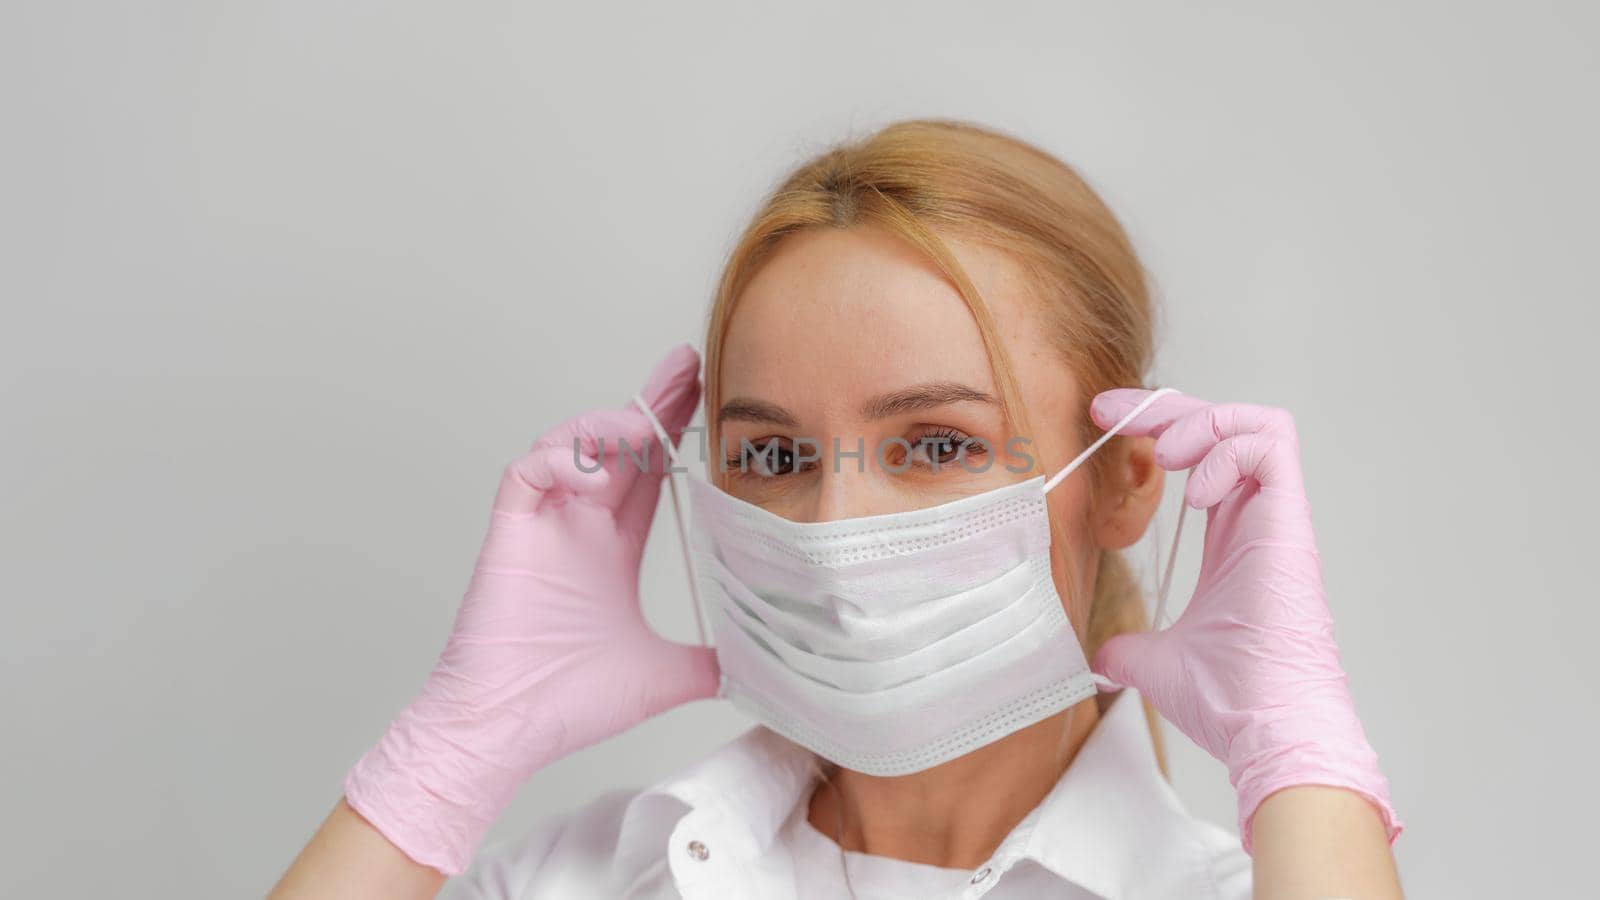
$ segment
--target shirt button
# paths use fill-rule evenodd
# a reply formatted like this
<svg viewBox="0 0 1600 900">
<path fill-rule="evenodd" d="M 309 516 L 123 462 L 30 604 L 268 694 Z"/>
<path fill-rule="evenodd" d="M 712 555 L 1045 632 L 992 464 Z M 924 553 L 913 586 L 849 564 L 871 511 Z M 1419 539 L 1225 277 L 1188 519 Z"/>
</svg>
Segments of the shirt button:
<svg viewBox="0 0 1600 900">
<path fill-rule="evenodd" d="M 688 843 L 687 848 L 690 855 L 695 859 L 699 861 L 705 861 L 709 856 L 709 849 L 704 843 L 698 840 L 693 840 Z"/>
<path fill-rule="evenodd" d="M 977 884 L 987 879 L 992 871 L 990 867 L 986 866 L 976 872 L 971 878 L 970 883 Z"/>
</svg>

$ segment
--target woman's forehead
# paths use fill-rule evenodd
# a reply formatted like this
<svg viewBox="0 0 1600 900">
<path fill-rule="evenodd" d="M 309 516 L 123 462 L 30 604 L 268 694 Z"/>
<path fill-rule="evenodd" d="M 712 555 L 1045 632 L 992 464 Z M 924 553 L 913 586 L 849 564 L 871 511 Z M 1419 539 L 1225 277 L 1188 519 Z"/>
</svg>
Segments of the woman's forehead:
<svg viewBox="0 0 1600 900">
<path fill-rule="evenodd" d="M 923 254 L 880 229 L 859 227 L 846 230 L 819 229 L 790 236 L 764 265 L 738 300 L 723 347 L 720 389 L 724 397 L 751 395 L 767 399 L 851 401 L 910 383 L 953 380 L 995 394 L 995 381 L 978 324 L 958 291 Z M 946 239 L 989 306 L 1011 355 L 1027 352 L 1028 322 L 1033 312 L 1028 285 L 1014 261 L 997 249 Z"/>
</svg>

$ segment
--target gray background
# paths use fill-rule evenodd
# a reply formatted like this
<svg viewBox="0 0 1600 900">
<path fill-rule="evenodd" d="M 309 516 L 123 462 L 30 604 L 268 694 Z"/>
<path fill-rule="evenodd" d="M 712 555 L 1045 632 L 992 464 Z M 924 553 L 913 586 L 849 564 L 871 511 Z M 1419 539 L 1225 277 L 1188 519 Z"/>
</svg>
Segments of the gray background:
<svg viewBox="0 0 1600 900">
<path fill-rule="evenodd" d="M 1043 4 L 974 11 L 971 4 L 681 4 L 621 13 L 507 3 L 5 3 L 0 14 L 0 331 L 3 740 L 0 744 L 0 895 L 240 897 L 263 894 L 337 797 L 341 776 L 418 686 L 442 642 L 472 563 L 500 468 L 542 430 L 582 408 L 623 403 L 669 343 L 699 338 L 720 259 L 764 190 L 804 154 L 904 115 L 965 116 L 1019 133 L 1078 165 L 1126 220 L 1158 282 L 1166 311 L 1158 380 L 1207 398 L 1279 404 L 1295 412 L 1339 636 L 1362 714 L 1409 827 L 1397 850 L 1414 897 L 1573 896 L 1592 867 L 1596 685 L 1594 409 L 1597 12 L 1585 3 L 1185 4 Z M 495 833 L 506 837 L 612 787 L 658 779 L 746 726 L 731 710 L 709 703 L 681 709 L 539 773 Z M 663 515 L 646 559 L 647 613 L 671 637 L 693 634 L 675 535 Z M 1229 824 L 1233 800 L 1220 767 L 1176 737 L 1176 783 L 1201 814 Z M 1176 592 L 1193 585 L 1199 531 L 1187 541 Z M 1176 511 L 1176 478 L 1158 532 L 1164 545 Z"/>
</svg>

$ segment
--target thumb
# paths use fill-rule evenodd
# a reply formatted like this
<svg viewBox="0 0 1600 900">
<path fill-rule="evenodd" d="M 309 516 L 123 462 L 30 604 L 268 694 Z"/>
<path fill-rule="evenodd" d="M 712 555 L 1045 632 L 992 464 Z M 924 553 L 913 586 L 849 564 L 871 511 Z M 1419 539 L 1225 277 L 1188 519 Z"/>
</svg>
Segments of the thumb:
<svg viewBox="0 0 1600 900">
<path fill-rule="evenodd" d="M 710 698 L 718 694 L 720 686 L 720 668 L 714 647 L 668 642 L 658 660 L 657 670 L 651 682 L 656 686 L 655 709 L 651 712 L 661 712 L 691 701 Z"/>
<path fill-rule="evenodd" d="M 1091 669 L 1119 685 L 1134 687 L 1144 694 L 1148 694 L 1147 688 L 1162 681 L 1162 673 L 1156 670 L 1165 667 L 1170 656 L 1161 652 L 1157 645 L 1163 641 L 1165 632 L 1132 632 L 1113 636 L 1103 643 L 1095 655 Z"/>
</svg>

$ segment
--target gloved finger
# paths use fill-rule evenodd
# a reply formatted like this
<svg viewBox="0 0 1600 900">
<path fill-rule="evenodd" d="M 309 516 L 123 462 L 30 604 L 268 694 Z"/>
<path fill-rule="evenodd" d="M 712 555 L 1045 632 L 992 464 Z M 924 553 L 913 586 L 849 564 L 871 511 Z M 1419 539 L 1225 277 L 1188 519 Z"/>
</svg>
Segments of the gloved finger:
<svg viewBox="0 0 1600 900">
<path fill-rule="evenodd" d="M 1149 696 L 1153 689 L 1170 682 L 1178 662 L 1175 654 L 1164 652 L 1160 646 L 1166 639 L 1166 632 L 1128 632 L 1110 637 L 1097 651 L 1091 666 L 1092 671 L 1119 685 L 1130 686 Z"/>
<path fill-rule="evenodd" d="M 1209 508 L 1221 502 L 1234 488 L 1245 480 L 1253 478 L 1264 486 L 1290 491 L 1299 494 L 1303 493 L 1303 478 L 1295 445 L 1287 436 L 1272 430 L 1229 437 L 1217 444 L 1200 462 L 1186 485 L 1185 502 L 1197 509 Z"/>
<path fill-rule="evenodd" d="M 638 458 L 643 456 L 646 445 L 654 443 L 655 431 L 648 421 L 636 408 L 591 410 L 573 418 L 539 438 L 533 445 L 532 450 L 547 447 L 565 447 L 572 453 L 574 446 L 581 455 L 611 458 L 619 457 Z"/>
<path fill-rule="evenodd" d="M 656 366 L 639 397 L 649 405 L 676 448 L 682 445 L 684 427 L 692 417 L 701 395 L 698 355 L 691 346 L 684 344 L 671 350 Z M 619 509 L 618 520 L 634 530 L 647 528 L 656 508 L 661 487 L 661 476 L 665 474 L 671 459 L 657 439 L 649 463 L 654 477 L 634 479 Z M 627 411 L 649 425 L 648 421 L 635 405 L 630 403 Z"/>
<path fill-rule="evenodd" d="M 618 495 L 626 489 L 641 468 L 637 458 L 647 453 L 653 431 L 642 415 L 607 409 L 590 411 L 573 418 L 537 439 L 528 453 L 507 467 L 494 503 L 497 511 L 530 512 L 552 496 L 580 496 L 604 505 L 615 505 Z"/>
<path fill-rule="evenodd" d="M 1159 436 L 1177 419 L 1210 405 L 1208 401 L 1180 393 L 1172 393 L 1161 396 L 1118 432 L 1119 435 L 1138 436 Z M 1097 394 L 1090 405 L 1091 418 L 1102 430 L 1111 428 L 1154 391 L 1140 388 L 1114 388 Z"/>
<path fill-rule="evenodd" d="M 589 496 L 603 493 L 614 480 L 605 460 L 573 448 L 571 444 L 564 446 L 546 444 L 534 449 L 511 463 L 504 469 L 493 508 L 502 512 L 532 512 L 550 494 Z"/>
<path fill-rule="evenodd" d="M 720 670 L 714 647 L 687 645 L 669 641 L 658 658 L 650 683 L 655 690 L 649 714 L 654 714 L 690 701 L 710 698 L 718 693 L 720 682 Z"/>
<path fill-rule="evenodd" d="M 682 344 L 669 351 L 657 364 L 639 395 L 649 406 L 676 444 L 681 440 L 681 431 L 691 418 L 700 398 L 701 386 L 699 379 L 700 357 L 690 344 Z"/>
<path fill-rule="evenodd" d="M 1242 403 L 1220 403 L 1193 410 L 1168 426 L 1155 444 L 1154 450 L 1157 462 L 1164 468 L 1175 470 L 1193 467 L 1217 444 L 1227 438 L 1245 434 L 1272 431 L 1293 436 L 1293 423 L 1285 409 Z"/>
<path fill-rule="evenodd" d="M 1113 680 L 1097 672 L 1091 671 L 1091 679 L 1099 691 L 1106 692 L 1114 692 L 1119 691 L 1127 687 L 1127 686 Z"/>
<path fill-rule="evenodd" d="M 1264 474 L 1279 474 L 1278 486 L 1287 488 L 1298 486 L 1298 443 L 1292 418 L 1288 412 L 1280 408 L 1240 403 L 1214 404 L 1191 413 L 1170 425 L 1155 443 L 1154 452 L 1157 463 L 1168 470 L 1188 468 L 1197 464 L 1220 443 L 1230 438 L 1250 434 L 1272 434 L 1293 463 L 1292 472 L 1284 471 L 1283 454 L 1275 454 L 1276 464 L 1269 466 Z M 1247 460 L 1254 470 L 1259 460 Z"/>
<path fill-rule="evenodd" d="M 525 512 L 533 510 L 553 492 L 582 496 L 601 503 L 653 508 L 666 462 L 651 422 L 631 403 L 627 408 L 594 410 L 578 415 L 538 438 L 527 455 L 507 467 L 495 505 L 496 510 Z M 642 394 L 667 428 L 680 430 L 691 416 L 699 399 L 698 356 L 691 346 L 684 345 L 670 352 L 656 367 Z M 655 473 L 649 478 L 639 478 L 643 472 Z M 634 488 L 643 488 L 636 498 Z"/>
</svg>

